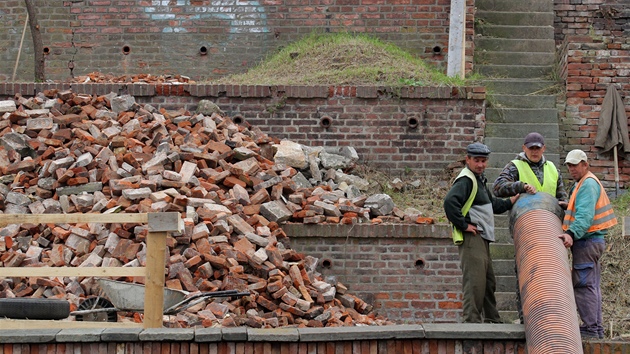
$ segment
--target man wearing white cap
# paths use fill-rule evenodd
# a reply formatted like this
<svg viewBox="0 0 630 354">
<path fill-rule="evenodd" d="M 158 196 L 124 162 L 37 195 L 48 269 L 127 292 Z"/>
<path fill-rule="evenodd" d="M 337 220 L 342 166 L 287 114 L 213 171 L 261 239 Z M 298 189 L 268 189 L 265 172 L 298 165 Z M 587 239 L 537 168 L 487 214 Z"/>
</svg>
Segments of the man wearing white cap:
<svg viewBox="0 0 630 354">
<path fill-rule="evenodd" d="M 608 197 L 600 181 L 589 169 L 588 158 L 584 151 L 577 149 L 568 153 L 565 162 L 571 176 L 575 183 L 570 192 L 569 200 L 562 227 L 564 233 L 559 236 L 565 246 L 571 248 L 573 259 L 572 278 L 577 309 L 583 323 L 580 327 L 580 332 L 583 338 L 604 338 L 604 332 L 602 311 L 601 280 L 601 267 L 599 261 L 605 247 L 604 237 L 610 227 L 616 225 L 617 221 Z"/>
</svg>

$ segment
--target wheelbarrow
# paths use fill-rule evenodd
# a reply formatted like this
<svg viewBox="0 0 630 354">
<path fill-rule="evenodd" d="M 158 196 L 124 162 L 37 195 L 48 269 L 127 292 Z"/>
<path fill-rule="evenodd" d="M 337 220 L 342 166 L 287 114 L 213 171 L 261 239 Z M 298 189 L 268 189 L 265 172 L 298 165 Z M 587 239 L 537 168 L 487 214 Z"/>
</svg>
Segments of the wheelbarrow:
<svg viewBox="0 0 630 354">
<path fill-rule="evenodd" d="M 140 312 L 144 311 L 145 286 L 141 284 L 130 283 L 106 279 L 97 279 L 101 289 L 104 293 L 105 297 L 98 296 L 86 299 L 81 303 L 76 311 L 70 312 L 70 315 L 74 315 L 77 321 L 90 321 L 113 322 L 117 322 L 117 312 L 121 311 Z M 203 292 L 191 295 L 187 292 L 168 288 L 164 288 L 164 297 L 163 314 L 169 315 L 175 314 L 210 298 L 224 297 L 243 296 L 250 295 L 249 292 L 239 292 L 236 290 L 228 290 L 209 292 Z"/>
</svg>

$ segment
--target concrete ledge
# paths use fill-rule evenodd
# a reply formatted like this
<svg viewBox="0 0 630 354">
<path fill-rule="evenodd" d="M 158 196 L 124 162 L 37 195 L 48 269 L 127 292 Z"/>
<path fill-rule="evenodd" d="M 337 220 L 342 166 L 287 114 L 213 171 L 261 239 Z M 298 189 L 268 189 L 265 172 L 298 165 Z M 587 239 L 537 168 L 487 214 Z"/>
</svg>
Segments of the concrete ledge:
<svg viewBox="0 0 630 354">
<path fill-rule="evenodd" d="M 55 338 L 57 342 L 101 342 L 101 335 L 104 329 L 91 329 L 63 329 L 57 334 Z"/>
<path fill-rule="evenodd" d="M 27 330 L 23 329 L 17 330 L 0 330 L 0 343 L 46 343 L 55 342 L 56 336 L 61 330 L 57 329 L 39 329 Z"/>
<path fill-rule="evenodd" d="M 424 338 L 424 330 L 422 325 L 393 325 L 391 326 L 366 326 L 344 327 L 310 328 L 302 328 L 298 329 L 300 336 L 299 340 L 302 342 L 342 341 L 365 340 L 394 339 Z"/>
<path fill-rule="evenodd" d="M 195 334 L 195 330 L 192 328 L 153 328 L 151 329 L 144 329 L 139 333 L 139 337 L 140 341 L 193 341 Z"/>
<path fill-rule="evenodd" d="M 327 342 L 381 340 L 449 339 L 450 340 L 512 340 L 521 341 L 525 339 L 524 325 L 510 324 L 425 324 L 417 325 L 365 326 L 312 328 L 291 328 L 261 329 L 244 327 L 222 328 L 162 328 L 152 329 L 130 328 L 100 328 L 62 329 L 0 330 L 0 343 L 47 343 L 58 342 L 62 343 L 109 342 L 193 342 L 201 343 L 218 342 L 280 342 L 284 343 L 313 342 Z"/>
<path fill-rule="evenodd" d="M 516 340 L 525 340 L 525 328 L 523 324 L 477 324 L 467 323 L 465 324 L 426 324 L 422 325 L 426 338 L 435 339 L 469 339 Z"/>
<path fill-rule="evenodd" d="M 106 328 L 101 334 L 101 341 L 110 342 L 132 342 L 139 341 L 139 334 L 144 330 L 141 328 Z"/>
<path fill-rule="evenodd" d="M 295 342 L 302 341 L 300 335 L 298 328 L 287 328 L 265 329 L 261 329 L 249 328 L 247 331 L 248 341 L 261 342 Z"/>
<path fill-rule="evenodd" d="M 230 328 L 222 328 L 222 340 L 225 341 L 247 341 L 248 339 L 248 328 L 244 327 L 234 327 Z"/>
<path fill-rule="evenodd" d="M 195 342 L 220 342 L 222 339 L 222 332 L 221 328 L 201 328 L 199 329 L 195 329 Z"/>
</svg>

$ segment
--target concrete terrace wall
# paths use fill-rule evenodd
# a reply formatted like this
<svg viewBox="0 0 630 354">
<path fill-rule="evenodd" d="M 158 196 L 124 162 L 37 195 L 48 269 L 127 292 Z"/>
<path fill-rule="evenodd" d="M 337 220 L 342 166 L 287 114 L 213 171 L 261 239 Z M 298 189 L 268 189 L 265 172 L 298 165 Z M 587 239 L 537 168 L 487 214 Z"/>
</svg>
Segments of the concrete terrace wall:
<svg viewBox="0 0 630 354">
<path fill-rule="evenodd" d="M 565 82 L 566 100 L 560 108 L 561 125 L 560 136 L 560 143 L 564 150 L 563 155 L 572 149 L 579 148 L 587 152 L 593 172 L 600 176 L 605 187 L 610 188 L 615 186 L 615 177 L 612 151 L 601 155 L 599 150 L 593 146 L 596 135 L 603 100 L 609 85 L 615 85 L 624 100 L 626 115 L 630 117 L 630 3 L 625 0 L 555 0 L 556 22 L 555 20 L 556 40 L 558 46 L 560 75 Z M 619 162 L 620 186 L 627 188 L 630 181 L 630 161 L 620 154 Z"/>
<path fill-rule="evenodd" d="M 395 44 L 441 67 L 446 67 L 445 54 L 448 48 L 450 0 L 424 0 L 402 1 L 397 0 L 339 1 L 315 0 L 306 2 L 285 0 L 240 1 L 226 0 L 165 0 L 141 1 L 98 0 L 60 0 L 35 3 L 44 47 L 47 79 L 62 80 L 96 71 L 118 75 L 145 73 L 156 75 L 167 74 L 181 74 L 199 80 L 243 72 L 280 48 L 313 32 L 338 32 L 365 33 Z M 24 2 L 20 0 L 3 0 L 0 12 L 0 81 L 11 80 L 14 66 L 18 56 L 26 14 Z M 27 26 L 16 79 L 21 82 L 33 80 L 33 47 L 30 30 Z M 472 70 L 474 0 L 467 0 L 467 30 L 466 65 L 468 70 Z"/>
<path fill-rule="evenodd" d="M 428 174 L 442 173 L 449 164 L 462 159 L 467 145 L 482 138 L 485 124 L 485 87 L 428 87 L 408 88 L 393 92 L 377 87 L 279 86 L 181 85 L 125 84 L 68 84 L 0 83 L 0 99 L 13 98 L 18 93 L 26 97 L 47 90 L 72 90 L 77 93 L 104 95 L 112 92 L 133 95 L 138 103 L 149 103 L 159 108 L 170 109 L 185 108 L 193 113 L 201 99 L 213 100 L 229 117 L 240 119 L 241 124 L 251 124 L 271 136 L 280 139 L 284 138 L 310 146 L 352 146 L 357 150 L 362 162 L 381 170 L 400 173 L 408 169 L 422 171 Z"/>
<path fill-rule="evenodd" d="M 187 353 L 191 354 L 206 353 L 237 354 L 321 354 L 344 353 L 397 354 L 407 353 L 422 354 L 460 353 L 465 354 L 526 354 L 524 325 L 455 324 L 451 325 L 426 324 L 367 327 L 349 327 L 258 329 L 241 327 L 231 328 L 167 329 L 122 329 L 118 328 L 98 329 L 25 329 L 0 331 L 0 353 L 77 353 L 138 354 L 151 353 L 174 354 Z M 597 340 L 583 342 L 583 353 L 629 353 L 630 342 Z"/>
</svg>

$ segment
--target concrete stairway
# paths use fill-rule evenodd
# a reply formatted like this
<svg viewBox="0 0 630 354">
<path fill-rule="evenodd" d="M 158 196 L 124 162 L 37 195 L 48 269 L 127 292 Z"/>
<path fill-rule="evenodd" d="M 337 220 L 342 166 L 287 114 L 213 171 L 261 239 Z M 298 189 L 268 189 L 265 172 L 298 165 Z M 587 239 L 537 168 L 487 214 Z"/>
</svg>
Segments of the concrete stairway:
<svg viewBox="0 0 630 354">
<path fill-rule="evenodd" d="M 559 128 L 554 89 L 557 83 L 552 80 L 555 58 L 553 2 L 546 0 L 476 0 L 477 10 L 475 16 L 475 71 L 484 76 L 484 81 L 489 93 L 484 143 L 489 146 L 492 152 L 486 174 L 491 184 L 503 167 L 521 151 L 524 137 L 534 130 L 545 136 L 547 158 L 558 165 L 559 159 Z M 515 296 L 514 250 L 508 227 L 507 215 L 495 216 L 497 241 L 491 248 L 497 281 L 497 297 L 499 309 L 506 322 L 512 322 L 518 319 Z"/>
</svg>

